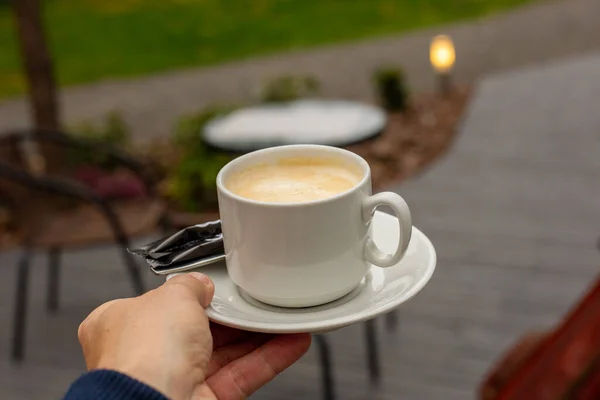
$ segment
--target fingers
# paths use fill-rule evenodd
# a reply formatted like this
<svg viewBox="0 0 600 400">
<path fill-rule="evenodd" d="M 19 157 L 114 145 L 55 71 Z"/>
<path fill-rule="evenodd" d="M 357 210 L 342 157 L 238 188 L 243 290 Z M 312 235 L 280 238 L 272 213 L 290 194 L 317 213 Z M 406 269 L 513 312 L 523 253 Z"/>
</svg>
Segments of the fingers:
<svg viewBox="0 0 600 400">
<path fill-rule="evenodd" d="M 309 348 L 311 340 L 310 334 L 297 334 L 295 335 L 284 335 L 278 336 L 262 345 L 255 350 L 243 357 L 230 363 L 212 376 L 207 381 L 217 398 L 225 400 L 240 400 L 245 399 L 299 359 Z"/>
<path fill-rule="evenodd" d="M 249 336 L 245 340 L 215 349 L 210 360 L 206 376 L 207 378 L 216 373 L 216 372 L 230 363 L 252 352 L 272 338 L 272 335 L 257 334 Z"/>
<path fill-rule="evenodd" d="M 212 322 L 211 321 L 210 326 L 211 334 L 213 338 L 213 347 L 216 349 L 233 344 L 233 343 L 245 340 L 257 334 L 250 332 L 228 327 Z"/>
<path fill-rule="evenodd" d="M 190 272 L 192 273 L 178 275 L 164 283 L 158 290 L 173 290 L 180 291 L 181 294 L 192 296 L 205 308 L 210 304 L 214 295 L 214 285 L 208 276 L 197 272 Z"/>
</svg>

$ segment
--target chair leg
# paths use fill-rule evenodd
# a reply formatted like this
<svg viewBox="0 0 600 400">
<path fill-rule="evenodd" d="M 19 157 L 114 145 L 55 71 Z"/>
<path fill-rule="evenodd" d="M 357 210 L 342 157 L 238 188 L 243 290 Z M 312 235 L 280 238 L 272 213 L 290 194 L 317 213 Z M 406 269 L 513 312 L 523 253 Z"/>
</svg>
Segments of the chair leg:
<svg viewBox="0 0 600 400">
<path fill-rule="evenodd" d="M 162 233 L 162 234 L 166 236 L 171 234 L 174 230 L 173 225 L 168 215 L 164 213 L 160 218 L 158 222 L 159 227 Z"/>
<path fill-rule="evenodd" d="M 394 310 L 385 315 L 385 321 L 386 329 L 391 332 L 395 332 L 397 329 L 399 321 L 398 318 L 396 311 Z"/>
<path fill-rule="evenodd" d="M 26 336 L 27 303 L 28 297 L 29 273 L 31 254 L 31 248 L 25 247 L 19 261 L 17 276 L 16 295 L 13 322 L 13 331 L 11 355 L 13 361 L 18 362 L 22 361 L 24 357 L 24 348 Z"/>
<path fill-rule="evenodd" d="M 380 363 L 378 351 L 377 340 L 377 334 L 376 329 L 375 320 L 371 319 L 373 320 L 369 320 L 365 323 L 366 333 L 367 360 L 371 384 L 378 384 L 380 380 Z"/>
<path fill-rule="evenodd" d="M 335 396 L 333 384 L 332 368 L 331 359 L 331 353 L 329 344 L 325 336 L 321 334 L 317 334 L 315 337 L 315 341 L 317 345 L 321 364 L 321 368 L 323 387 L 323 396 L 324 400 L 334 400 Z"/>
<path fill-rule="evenodd" d="M 58 310 L 59 296 L 60 265 L 61 252 L 61 248 L 50 248 L 48 256 L 48 269 L 47 292 L 47 310 L 52 313 L 54 313 Z"/>
<path fill-rule="evenodd" d="M 133 288 L 136 295 L 142 295 L 145 291 L 141 273 L 139 267 L 132 254 L 128 252 L 129 244 L 129 240 L 118 217 L 109 205 L 100 201 L 98 204 L 99 205 L 112 229 L 116 244 L 121 252 L 122 258 L 132 283 Z"/>
<path fill-rule="evenodd" d="M 130 277 L 133 288 L 136 295 L 141 295 L 145 293 L 145 285 L 144 285 L 140 269 L 140 267 L 137 263 L 132 254 L 127 251 L 127 246 L 122 246 L 121 250 L 123 259 L 128 273 Z"/>
</svg>

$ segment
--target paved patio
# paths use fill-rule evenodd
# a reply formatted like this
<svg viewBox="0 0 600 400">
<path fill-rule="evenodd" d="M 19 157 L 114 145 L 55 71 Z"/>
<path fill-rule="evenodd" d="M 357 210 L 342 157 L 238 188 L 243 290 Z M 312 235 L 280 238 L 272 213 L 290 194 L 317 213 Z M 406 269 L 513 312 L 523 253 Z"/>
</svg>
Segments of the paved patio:
<svg viewBox="0 0 600 400">
<path fill-rule="evenodd" d="M 384 382 L 378 390 L 368 387 L 361 324 L 329 335 L 333 345 L 339 399 L 470 399 L 488 368 L 514 340 L 528 330 L 553 326 L 600 272 L 600 256 L 594 246 L 600 231 L 600 184 L 600 152 L 598 100 L 600 93 L 600 53 L 552 64 L 506 72 L 481 80 L 455 146 L 442 161 L 418 178 L 392 189 L 404 195 L 413 209 L 414 223 L 431 237 L 439 252 L 438 270 L 429 286 L 415 299 L 399 310 L 400 328 L 395 334 L 380 330 Z M 7 360 L 16 252 L 0 254 L 3 272 L 0 286 L 0 399 L 57 399 L 84 367 L 74 333 L 80 321 L 97 305 L 112 298 L 131 294 L 115 251 L 106 247 L 67 255 L 65 263 L 60 314 L 49 316 L 43 310 L 45 269 L 41 258 L 35 263 L 26 361 L 22 366 L 11 366 Z M 305 399 L 319 394 L 319 373 L 313 350 L 305 358 L 256 395 L 255 399 Z M 159 281 L 149 276 L 154 285 Z"/>
</svg>

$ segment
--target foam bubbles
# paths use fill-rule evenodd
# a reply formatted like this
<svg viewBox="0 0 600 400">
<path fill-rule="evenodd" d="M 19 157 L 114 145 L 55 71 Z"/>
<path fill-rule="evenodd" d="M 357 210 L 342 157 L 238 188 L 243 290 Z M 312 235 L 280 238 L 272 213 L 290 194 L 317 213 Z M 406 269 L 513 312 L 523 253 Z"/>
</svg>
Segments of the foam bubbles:
<svg viewBox="0 0 600 400">
<path fill-rule="evenodd" d="M 354 187 L 361 180 L 361 176 L 347 167 L 322 161 L 318 162 L 306 160 L 296 160 L 290 163 L 285 161 L 274 164 L 258 165 L 247 169 L 233 176 L 226 184 L 229 190 L 240 196 L 253 200 L 275 203 L 286 203 L 303 202 L 324 199 L 346 191 Z"/>
</svg>

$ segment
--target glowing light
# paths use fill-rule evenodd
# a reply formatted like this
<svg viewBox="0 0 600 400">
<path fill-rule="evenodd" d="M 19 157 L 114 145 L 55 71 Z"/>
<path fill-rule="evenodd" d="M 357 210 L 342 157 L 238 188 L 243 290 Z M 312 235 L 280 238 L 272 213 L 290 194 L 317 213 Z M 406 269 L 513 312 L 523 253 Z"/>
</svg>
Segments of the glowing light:
<svg viewBox="0 0 600 400">
<path fill-rule="evenodd" d="M 438 73 L 448 73 L 454 65 L 456 59 L 456 55 L 454 45 L 450 37 L 446 35 L 439 35 L 434 37 L 431 43 L 430 50 L 430 60 L 433 67 Z"/>
</svg>

